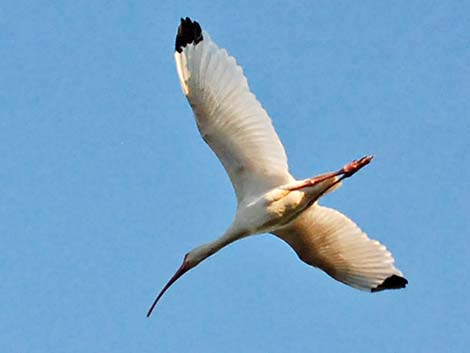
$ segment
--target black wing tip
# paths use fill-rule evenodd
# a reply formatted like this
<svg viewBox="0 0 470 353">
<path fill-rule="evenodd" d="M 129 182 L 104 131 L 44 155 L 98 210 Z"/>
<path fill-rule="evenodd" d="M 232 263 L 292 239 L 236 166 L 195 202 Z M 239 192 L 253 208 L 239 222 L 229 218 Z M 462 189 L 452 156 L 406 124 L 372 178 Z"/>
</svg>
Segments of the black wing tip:
<svg viewBox="0 0 470 353">
<path fill-rule="evenodd" d="M 181 18 L 180 24 L 178 28 L 175 45 L 175 50 L 180 53 L 181 53 L 184 47 L 188 44 L 192 43 L 196 44 L 203 40 L 202 31 L 200 26 L 197 21 L 193 21 L 188 17 L 184 18 L 186 19 Z"/>
<path fill-rule="evenodd" d="M 392 275 L 387 278 L 379 285 L 376 287 L 371 289 L 371 292 L 376 292 L 384 290 L 393 289 L 398 289 L 405 288 L 409 281 L 405 278 L 397 275 Z"/>
</svg>

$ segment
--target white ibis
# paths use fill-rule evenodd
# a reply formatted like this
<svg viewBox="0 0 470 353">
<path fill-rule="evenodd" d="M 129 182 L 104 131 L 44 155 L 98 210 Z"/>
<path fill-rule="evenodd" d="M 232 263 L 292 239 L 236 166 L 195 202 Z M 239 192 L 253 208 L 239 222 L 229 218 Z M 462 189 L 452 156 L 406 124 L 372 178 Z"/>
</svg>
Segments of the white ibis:
<svg viewBox="0 0 470 353">
<path fill-rule="evenodd" d="M 187 18 L 181 20 L 176 36 L 175 55 L 176 66 L 182 89 L 194 112 L 196 123 L 202 137 L 221 161 L 232 182 L 237 197 L 238 205 L 233 222 L 222 236 L 212 242 L 197 247 L 185 255 L 182 265 L 159 293 L 149 310 L 147 316 L 151 314 L 156 304 L 169 287 L 185 273 L 222 248 L 239 239 L 256 234 L 271 233 L 288 243 L 303 261 L 322 270 L 335 279 L 357 289 L 373 292 L 389 289 L 404 288 L 408 282 L 394 265 L 394 260 L 390 252 L 380 242 L 368 238 L 355 223 L 338 211 L 318 205 L 318 198 L 338 188 L 343 179 L 351 176 L 371 161 L 373 156 L 367 156 L 348 164 L 339 170 L 299 181 L 289 174 L 286 153 L 268 115 L 251 91 L 241 68 L 225 49 L 220 49 L 196 21 Z"/>
</svg>

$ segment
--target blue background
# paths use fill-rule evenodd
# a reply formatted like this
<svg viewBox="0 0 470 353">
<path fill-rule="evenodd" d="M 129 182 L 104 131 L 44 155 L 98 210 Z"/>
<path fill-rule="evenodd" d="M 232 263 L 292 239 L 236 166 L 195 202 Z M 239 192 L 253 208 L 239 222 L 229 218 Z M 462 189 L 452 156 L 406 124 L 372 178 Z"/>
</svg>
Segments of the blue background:
<svg viewBox="0 0 470 353">
<path fill-rule="evenodd" d="M 463 1 L 332 2 L 328 1 L 240 1 L 235 3 L 207 1 L 73 1 L 51 2 L 6 1 L 0 5 L 0 224 L 0 345 L 3 352 L 396 352 L 464 352 L 470 345 L 469 219 L 470 3 Z M 369 294 L 351 289 L 299 261 L 289 246 L 269 235 L 245 239 L 226 248 L 183 277 L 162 299 L 150 320 L 144 316 L 155 295 L 175 271 L 187 250 L 220 236 L 231 222 L 236 203 L 228 178 L 215 156 L 201 140 L 178 81 L 173 58 L 175 32 L 181 15 L 197 19 L 219 45 L 226 48 L 244 68 L 251 87 L 272 118 L 287 151 L 292 173 L 299 179 L 335 169 L 364 154 L 375 154 L 376 160 L 322 203 L 339 209 L 357 222 L 370 236 L 386 244 L 410 282 L 406 290 Z"/>
</svg>

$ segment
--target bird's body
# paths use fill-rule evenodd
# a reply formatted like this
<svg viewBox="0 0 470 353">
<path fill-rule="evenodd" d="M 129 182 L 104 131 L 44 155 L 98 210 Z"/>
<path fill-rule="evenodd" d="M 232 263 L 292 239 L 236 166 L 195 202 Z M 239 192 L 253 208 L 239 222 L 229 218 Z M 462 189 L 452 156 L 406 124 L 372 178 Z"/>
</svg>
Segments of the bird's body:
<svg viewBox="0 0 470 353">
<path fill-rule="evenodd" d="M 264 233 L 272 233 L 290 245 L 304 262 L 321 269 L 337 280 L 362 290 L 375 291 L 406 287 L 407 281 L 395 267 L 393 258 L 389 251 L 377 241 L 369 239 L 352 221 L 338 211 L 318 205 L 318 199 L 325 194 L 339 188 L 342 179 L 349 177 L 373 160 L 370 156 L 354 161 L 337 171 L 298 181 L 289 173 L 286 154 L 266 112 L 249 89 L 247 81 L 236 61 L 211 41 L 207 33 L 202 31 L 198 23 L 187 18 L 181 20 L 176 39 L 175 60 L 182 88 L 195 114 L 196 122 L 202 137 L 218 157 L 226 170 L 235 189 L 238 205 L 233 223 L 221 237 L 210 243 L 199 246 L 186 254 L 182 265 L 159 294 L 148 312 L 149 317 L 155 305 L 164 293 L 180 276 L 223 247 L 246 236 Z"/>
</svg>

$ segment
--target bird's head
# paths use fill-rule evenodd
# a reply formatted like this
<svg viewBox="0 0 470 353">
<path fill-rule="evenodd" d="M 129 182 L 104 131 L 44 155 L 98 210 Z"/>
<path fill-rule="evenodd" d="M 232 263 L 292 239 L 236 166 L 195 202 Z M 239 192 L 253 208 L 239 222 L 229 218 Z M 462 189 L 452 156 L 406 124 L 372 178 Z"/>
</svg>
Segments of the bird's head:
<svg viewBox="0 0 470 353">
<path fill-rule="evenodd" d="M 195 267 L 202 261 L 215 252 L 215 250 L 209 245 L 202 245 L 192 250 L 185 255 L 182 264 L 159 293 L 149 310 L 146 317 L 149 317 L 157 303 L 163 295 L 173 283 L 177 281 L 180 277 L 191 269 Z"/>
<path fill-rule="evenodd" d="M 170 279 L 157 296 L 149 310 L 147 314 L 148 318 L 151 314 L 154 308 L 160 299 L 170 286 L 185 273 L 195 266 L 191 263 L 193 262 L 187 260 L 190 253 L 187 253 L 184 258 L 183 262 L 176 272 Z"/>
</svg>

